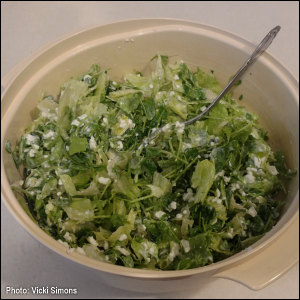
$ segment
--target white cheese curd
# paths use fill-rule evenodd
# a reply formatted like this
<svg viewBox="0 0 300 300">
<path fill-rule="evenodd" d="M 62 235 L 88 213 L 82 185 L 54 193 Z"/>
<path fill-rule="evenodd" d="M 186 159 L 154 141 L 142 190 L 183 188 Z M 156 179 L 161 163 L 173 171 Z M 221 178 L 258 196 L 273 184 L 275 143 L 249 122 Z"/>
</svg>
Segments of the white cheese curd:
<svg viewBox="0 0 300 300">
<path fill-rule="evenodd" d="M 165 132 L 170 129 L 170 124 L 166 124 L 162 129 L 163 132 Z"/>
<path fill-rule="evenodd" d="M 111 181 L 110 178 L 101 177 L 100 176 L 98 180 L 99 182 L 100 183 L 106 185 L 107 184 Z"/>
<path fill-rule="evenodd" d="M 121 242 L 127 239 L 127 235 L 126 234 L 122 234 L 119 239 L 120 242 L 121 240 Z"/>
<path fill-rule="evenodd" d="M 248 167 L 247 170 L 248 171 L 257 173 L 255 172 L 259 171 L 255 168 Z"/>
<path fill-rule="evenodd" d="M 51 130 L 45 134 L 43 134 L 43 137 L 44 139 L 53 138 L 57 135 L 54 131 Z"/>
<path fill-rule="evenodd" d="M 248 170 L 248 174 L 245 176 L 244 177 L 244 181 L 247 185 L 247 183 L 251 183 L 255 182 L 255 178 L 252 173 L 253 172 L 249 172 Z"/>
<path fill-rule="evenodd" d="M 223 178 L 225 183 L 228 183 L 231 179 L 231 177 L 228 177 L 224 176 Z"/>
<path fill-rule="evenodd" d="M 150 83 L 149 88 L 153 89 L 153 85 L 151 84 Z"/>
<path fill-rule="evenodd" d="M 30 157 L 35 157 L 35 151 L 32 149 L 30 149 L 29 154 Z"/>
<path fill-rule="evenodd" d="M 72 237 L 70 235 L 68 231 L 67 231 L 63 237 L 64 237 L 66 241 L 71 242 L 72 241 Z"/>
<path fill-rule="evenodd" d="M 39 138 L 38 136 L 34 136 L 30 134 L 28 134 L 25 136 L 26 140 L 26 144 L 29 145 L 30 145 L 38 140 Z"/>
<path fill-rule="evenodd" d="M 253 157 L 254 164 L 257 168 L 261 168 L 261 166 L 262 160 L 256 156 Z"/>
<path fill-rule="evenodd" d="M 57 241 L 64 246 L 68 248 L 69 248 L 69 246 L 67 242 L 64 242 L 60 239 L 57 240 Z"/>
<path fill-rule="evenodd" d="M 247 213 L 253 217 L 255 217 L 257 214 L 257 212 L 253 206 L 247 210 Z"/>
<path fill-rule="evenodd" d="M 184 249 L 185 253 L 188 253 L 190 250 L 190 245 L 189 241 L 185 240 L 181 240 L 181 243 Z"/>
<path fill-rule="evenodd" d="M 206 106 L 202 106 L 200 109 L 202 112 L 206 110 Z"/>
<path fill-rule="evenodd" d="M 169 207 L 174 210 L 177 208 L 177 203 L 174 201 L 170 203 Z"/>
<path fill-rule="evenodd" d="M 172 97 L 175 93 L 174 91 L 171 91 L 169 95 Z"/>
<path fill-rule="evenodd" d="M 183 215 L 179 213 L 179 214 L 176 215 L 177 220 L 178 219 L 180 219 L 184 216 Z"/>
<path fill-rule="evenodd" d="M 123 248 L 120 246 L 116 246 L 115 249 L 122 253 L 124 256 L 130 256 L 130 252 L 124 248 Z"/>
<path fill-rule="evenodd" d="M 70 254 L 73 253 L 75 250 L 75 248 L 71 248 L 66 251 L 69 255 Z"/>
<path fill-rule="evenodd" d="M 135 127 L 135 123 L 132 123 L 134 122 L 130 119 L 128 119 L 128 124 L 130 129 L 133 129 Z"/>
<path fill-rule="evenodd" d="M 79 115 L 78 119 L 82 120 L 88 117 L 86 116 L 88 115 L 84 114 L 80 116 Z"/>
<path fill-rule="evenodd" d="M 185 124 L 178 121 L 176 121 L 175 126 L 178 130 L 176 131 L 181 134 L 184 132 Z"/>
<path fill-rule="evenodd" d="M 159 211 L 155 213 L 155 217 L 160 220 L 163 215 L 165 215 L 165 212 L 161 211 Z"/>
<path fill-rule="evenodd" d="M 95 150 L 97 146 L 96 140 L 95 139 L 93 135 L 89 141 L 89 145 L 92 150 Z"/>
<path fill-rule="evenodd" d="M 215 179 L 217 179 L 217 177 L 220 177 L 218 176 L 223 177 L 225 173 L 225 171 L 223 170 L 221 171 L 215 175 Z"/>
<path fill-rule="evenodd" d="M 119 120 L 119 127 L 122 128 L 126 128 L 127 124 L 125 120 L 121 118 Z"/>
<path fill-rule="evenodd" d="M 188 192 L 183 195 L 183 200 L 186 201 L 191 200 L 189 199 L 193 197 L 193 192 L 191 188 L 188 188 L 187 191 Z"/>
<path fill-rule="evenodd" d="M 117 141 L 117 145 L 120 150 L 123 149 L 123 145 L 122 141 Z"/>
<path fill-rule="evenodd" d="M 80 247 L 77 247 L 75 251 L 80 254 L 85 255 L 86 255 L 85 251 Z"/>
<path fill-rule="evenodd" d="M 108 250 L 109 249 L 109 245 L 108 241 L 105 241 L 104 244 L 103 248 L 105 249 L 103 250 Z"/>
<path fill-rule="evenodd" d="M 95 240 L 93 236 L 89 236 L 87 239 L 87 240 L 91 245 L 98 246 L 98 242 Z"/>
<path fill-rule="evenodd" d="M 236 183 L 232 183 L 231 186 L 231 190 L 234 191 L 240 188 L 240 185 L 237 181 Z"/>
<path fill-rule="evenodd" d="M 192 145 L 188 143 L 183 143 L 182 147 L 184 148 L 182 149 L 187 149 L 192 148 Z"/>
<path fill-rule="evenodd" d="M 174 76 L 174 80 L 179 80 L 180 79 L 178 75 L 177 74 Z"/>
<path fill-rule="evenodd" d="M 71 124 L 72 125 L 77 126 L 81 123 L 76 119 L 74 119 Z"/>
<path fill-rule="evenodd" d="M 279 174 L 279 173 L 276 168 L 275 166 L 271 166 L 268 164 L 267 163 L 266 167 L 268 171 L 271 175 L 275 175 Z"/>
<path fill-rule="evenodd" d="M 137 227 L 139 233 L 145 232 L 146 230 L 146 226 L 142 224 L 139 224 Z"/>
<path fill-rule="evenodd" d="M 175 243 L 174 242 L 174 246 L 173 246 L 171 251 L 169 255 L 168 256 L 168 260 L 170 260 L 171 262 L 175 259 L 174 258 L 180 254 L 179 249 L 180 251 L 180 247 L 179 244 Z"/>
</svg>

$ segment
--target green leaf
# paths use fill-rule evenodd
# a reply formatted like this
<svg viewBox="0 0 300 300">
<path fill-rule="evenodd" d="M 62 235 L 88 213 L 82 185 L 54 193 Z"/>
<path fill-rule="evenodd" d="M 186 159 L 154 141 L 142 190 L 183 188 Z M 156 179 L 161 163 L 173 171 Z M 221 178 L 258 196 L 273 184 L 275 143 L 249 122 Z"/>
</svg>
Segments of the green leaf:
<svg viewBox="0 0 300 300">
<path fill-rule="evenodd" d="M 276 168 L 279 173 L 284 176 L 289 180 L 293 179 L 291 178 L 298 172 L 290 170 L 286 165 L 284 159 L 284 155 L 282 151 L 280 150 L 278 150 L 274 155 L 274 157 L 276 161 L 273 162 L 273 164 Z"/>
<path fill-rule="evenodd" d="M 235 86 L 237 86 L 241 84 L 242 84 L 242 80 L 241 79 L 239 80 L 235 83 Z"/>
<path fill-rule="evenodd" d="M 157 171 L 157 167 L 155 163 L 149 158 L 145 158 L 141 164 L 142 172 L 143 170 L 145 178 L 148 182 L 152 182 L 154 173 Z"/>
<path fill-rule="evenodd" d="M 214 148 L 211 153 L 212 160 L 214 161 L 215 165 L 215 172 L 218 173 L 222 170 L 227 160 L 227 158 L 224 149 L 220 147 L 216 147 L 218 148 Z"/>
<path fill-rule="evenodd" d="M 191 259 L 189 258 L 185 258 L 181 260 L 177 265 L 176 270 L 185 270 L 195 268 L 196 266 L 195 262 Z"/>
<path fill-rule="evenodd" d="M 97 82 L 94 96 L 95 95 L 99 96 L 98 100 L 99 99 L 102 102 L 105 98 L 106 90 L 108 83 L 109 82 L 108 77 L 105 71 L 102 71 L 99 76 Z"/>
<path fill-rule="evenodd" d="M 55 202 L 56 205 L 62 207 L 69 206 L 72 202 L 72 198 L 57 198 Z"/>
<path fill-rule="evenodd" d="M 148 120 L 152 120 L 154 118 L 156 111 L 155 104 L 152 98 L 147 98 L 142 104 L 144 108 L 146 115 L 148 119 Z"/>
<path fill-rule="evenodd" d="M 146 157 L 154 157 L 158 156 L 161 152 L 161 149 L 156 148 L 152 147 L 149 147 L 149 145 L 146 149 Z"/>
<path fill-rule="evenodd" d="M 168 106 L 168 108 L 174 112 L 182 118 L 185 119 L 187 119 L 187 105 L 184 103 L 179 101 L 177 98 L 173 97 L 169 103 Z"/>
<path fill-rule="evenodd" d="M 132 178 L 127 175 L 129 174 L 123 173 L 122 174 L 119 180 L 115 181 L 113 185 L 114 190 L 119 193 L 124 194 L 130 198 L 131 199 L 136 199 L 139 193 L 140 192 L 138 187 L 134 184 Z"/>
<path fill-rule="evenodd" d="M 262 232 L 265 226 L 265 224 L 258 214 L 257 216 L 253 217 L 251 220 L 251 222 L 249 228 L 253 234 L 257 235 L 258 234 Z"/>
<path fill-rule="evenodd" d="M 72 137 L 70 139 L 69 154 L 72 155 L 79 152 L 83 152 L 87 150 L 86 149 L 88 143 L 86 138 L 82 138 Z"/>
<path fill-rule="evenodd" d="M 151 189 L 153 196 L 159 198 L 166 194 L 171 192 L 172 190 L 172 186 L 171 182 L 158 172 L 155 172 L 153 178 L 153 183 L 152 185 L 148 185 Z"/>
<path fill-rule="evenodd" d="M 199 154 L 198 150 L 195 148 L 187 148 L 185 151 L 185 155 L 187 159 L 195 159 Z"/>
<path fill-rule="evenodd" d="M 81 223 L 88 221 L 92 221 L 94 218 L 94 208 L 90 200 L 89 199 L 73 198 L 73 199 L 72 203 L 68 206 L 64 207 L 62 207 L 63 209 L 71 220 L 78 221 Z"/>
<path fill-rule="evenodd" d="M 5 148 L 8 153 L 12 153 L 11 146 L 11 144 L 9 140 L 7 140 L 5 146 Z"/>
<path fill-rule="evenodd" d="M 222 90 L 222 89 L 219 84 L 219 82 L 218 82 L 213 74 L 205 73 L 199 68 L 197 68 L 197 73 L 196 71 L 195 77 L 200 87 L 205 88 L 207 88 L 213 91 L 214 93 L 219 94 Z"/>
<path fill-rule="evenodd" d="M 130 268 L 134 268 L 134 262 L 131 256 L 122 256 L 121 258 L 125 266 Z"/>
<path fill-rule="evenodd" d="M 255 243 L 263 237 L 266 235 L 264 234 L 260 234 L 262 235 L 253 236 L 255 237 L 250 237 L 242 241 L 241 242 L 241 250 L 245 249 L 245 248 L 249 247 Z"/>
<path fill-rule="evenodd" d="M 195 203 L 202 202 L 205 198 L 213 183 L 215 175 L 215 168 L 214 163 L 207 160 L 204 160 L 200 162 L 199 161 L 194 172 L 191 179 L 192 185 L 193 188 L 197 188 L 197 191 L 195 199 Z"/>
<path fill-rule="evenodd" d="M 64 186 L 64 187 L 69 195 L 72 196 L 73 196 L 77 195 L 77 191 L 74 185 L 70 176 L 66 174 L 62 174 L 64 175 L 60 175 L 60 178 Z"/>
<path fill-rule="evenodd" d="M 219 128 L 220 124 L 226 120 L 228 116 L 228 112 L 226 106 L 220 103 L 219 103 L 210 111 L 209 116 L 210 118 L 204 121 L 205 125 L 203 125 L 207 128 L 207 132 L 212 135 L 218 133 Z"/>
<path fill-rule="evenodd" d="M 117 99 L 117 103 L 118 103 L 121 109 L 127 113 L 131 113 L 132 111 L 136 110 L 139 105 L 142 100 L 143 102 L 143 93 L 141 92 L 137 92 L 137 93 L 126 95 L 128 96 L 124 96 Z"/>
<path fill-rule="evenodd" d="M 156 54 L 150 61 L 152 61 L 160 56 L 163 64 L 166 66 L 167 65 L 169 61 L 169 57 L 165 55 L 160 55 Z"/>
<path fill-rule="evenodd" d="M 88 243 L 87 238 L 91 236 L 92 236 L 95 240 L 96 236 L 91 228 L 88 228 L 84 227 L 75 233 L 75 234 L 77 238 L 77 243 L 79 247 L 81 247 L 85 244 L 89 244 L 89 241 Z"/>
<path fill-rule="evenodd" d="M 110 220 L 115 229 L 117 229 L 121 226 L 125 226 L 123 225 L 128 224 L 130 223 L 126 220 L 126 216 L 125 215 L 121 215 L 117 214 L 116 215 L 112 215 L 110 218 Z"/>
<path fill-rule="evenodd" d="M 61 97 L 60 98 L 58 107 L 57 118 L 58 116 L 57 122 L 58 126 L 64 130 L 69 130 L 72 119 L 70 117 L 71 115 L 75 115 L 76 111 L 77 102 L 84 96 L 88 88 L 88 84 L 84 82 L 74 80 L 70 80 L 65 86 L 65 88 Z"/>
<path fill-rule="evenodd" d="M 209 263 L 213 263 L 213 257 L 211 253 L 208 248 L 208 246 L 206 240 L 206 234 L 200 234 L 193 237 L 188 240 L 190 245 L 191 251 L 190 255 L 192 255 L 193 253 L 195 263 L 199 266 L 203 266 Z"/>
</svg>

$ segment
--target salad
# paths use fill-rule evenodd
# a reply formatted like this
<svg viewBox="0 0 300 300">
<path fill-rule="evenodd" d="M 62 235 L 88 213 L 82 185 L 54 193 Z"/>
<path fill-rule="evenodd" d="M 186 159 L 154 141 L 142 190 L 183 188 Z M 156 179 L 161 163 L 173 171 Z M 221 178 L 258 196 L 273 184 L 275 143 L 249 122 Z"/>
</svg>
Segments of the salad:
<svg viewBox="0 0 300 300">
<path fill-rule="evenodd" d="M 43 95 L 37 106 L 39 113 L 37 118 L 28 125 L 14 150 L 8 140 L 5 149 L 10 152 L 17 168 L 24 166 L 24 179 L 12 185 L 20 203 L 32 219 L 44 231 L 66 247 L 67 253 L 77 252 L 99 261 L 134 268 L 154 270 L 181 270 L 205 266 L 227 258 L 249 247 L 267 233 L 277 222 L 283 202 L 274 198 L 284 187 L 282 179 L 291 179 L 295 172 L 288 169 L 281 151 L 274 153 L 267 143 L 267 133 L 258 124 L 259 117 L 236 103 L 231 94 L 227 94 L 204 119 L 186 127 L 180 123 L 197 115 L 207 107 L 222 89 L 213 73 L 205 73 L 199 67 L 194 73 L 181 61 L 169 66 L 169 57 L 162 55 L 155 55 L 156 68 L 151 77 L 145 77 L 139 70 L 125 76 L 123 82 L 111 81 L 106 70 L 100 71 L 97 64 L 80 76 L 73 78 L 61 87 L 61 93 L 56 97 Z M 147 147 L 140 151 L 139 146 L 155 129 L 162 126 L 163 130 Z"/>
</svg>

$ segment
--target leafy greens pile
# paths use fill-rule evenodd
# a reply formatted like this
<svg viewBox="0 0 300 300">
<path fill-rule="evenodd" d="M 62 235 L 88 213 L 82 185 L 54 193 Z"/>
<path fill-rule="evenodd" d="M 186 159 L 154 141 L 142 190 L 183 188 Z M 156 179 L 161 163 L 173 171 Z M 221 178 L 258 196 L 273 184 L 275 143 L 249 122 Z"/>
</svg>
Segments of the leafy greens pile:
<svg viewBox="0 0 300 300">
<path fill-rule="evenodd" d="M 227 94 L 205 119 L 184 128 L 181 122 L 197 115 L 207 107 L 222 89 L 213 74 L 205 73 L 199 69 L 192 73 L 184 62 L 168 66 L 168 56 L 155 55 L 156 69 L 149 78 L 136 71 L 124 77 L 124 82 L 110 81 L 106 71 L 99 71 L 99 66 L 95 64 L 92 69 L 62 86 L 60 95 L 55 100 L 52 96 L 42 97 L 37 107 L 39 111 L 39 117 L 28 125 L 16 148 L 12 151 L 10 142 L 6 142 L 6 148 L 12 155 L 17 167 L 24 165 L 26 179 L 12 186 L 19 198 L 25 195 L 26 205 L 20 200 L 24 208 L 34 221 L 46 232 L 68 248 L 67 253 L 75 251 L 99 261 L 135 268 L 169 270 L 183 270 L 207 265 L 229 257 L 253 244 L 275 225 L 279 217 L 282 203 L 274 200 L 274 196 L 283 188 L 281 177 L 291 178 L 294 172 L 286 168 L 281 150 L 274 154 L 266 142 L 268 138 L 266 133 L 258 124 L 258 116 L 237 105 L 231 94 Z M 162 126 L 164 130 L 142 151 L 137 151 L 140 144 L 152 131 Z"/>
</svg>

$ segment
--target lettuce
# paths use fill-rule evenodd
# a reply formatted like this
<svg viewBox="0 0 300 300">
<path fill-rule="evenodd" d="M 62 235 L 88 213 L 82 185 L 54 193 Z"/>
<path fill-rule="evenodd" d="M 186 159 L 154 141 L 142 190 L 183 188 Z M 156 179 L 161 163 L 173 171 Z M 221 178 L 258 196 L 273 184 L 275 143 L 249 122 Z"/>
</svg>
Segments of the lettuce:
<svg viewBox="0 0 300 300">
<path fill-rule="evenodd" d="M 194 172 L 191 179 L 191 185 L 193 188 L 197 188 L 197 192 L 195 198 L 195 203 L 202 202 L 203 202 L 205 198 L 213 183 L 215 175 L 215 168 L 214 163 L 207 160 L 204 160 L 200 162 L 199 161 Z"/>
<path fill-rule="evenodd" d="M 199 68 L 195 71 L 182 62 L 169 63 L 169 56 L 156 54 L 153 58 L 156 64 L 150 77 L 137 70 L 124 76 L 124 81 L 113 81 L 106 70 L 101 71 L 96 63 L 88 71 L 72 79 L 62 86 L 60 96 L 42 96 L 37 105 L 39 115 L 26 127 L 25 134 L 16 142 L 6 141 L 5 149 L 11 155 L 16 166 L 25 177 L 11 185 L 20 204 L 37 225 L 49 235 L 90 258 L 107 263 L 148 270 L 184 270 L 208 265 L 231 256 L 256 242 L 270 230 L 278 221 L 283 203 L 275 197 L 281 190 L 285 191 L 282 176 L 290 180 L 296 172 L 287 168 L 282 151 L 274 153 L 268 143 L 268 136 L 258 123 L 259 116 L 237 105 L 231 94 L 225 95 L 220 103 L 211 110 L 203 120 L 185 127 L 180 123 L 199 114 L 215 99 L 221 88 L 214 75 L 203 72 Z M 138 146 L 155 131 L 155 137 L 144 149 Z"/>
<path fill-rule="evenodd" d="M 63 209 L 71 220 L 77 221 L 81 223 L 89 221 L 92 221 L 94 218 L 94 208 L 90 200 L 89 199 L 73 198 L 73 199 L 72 203 L 68 206 L 67 207 L 63 207 Z"/>
<path fill-rule="evenodd" d="M 68 130 L 70 127 L 72 119 L 72 116 L 75 116 L 77 103 L 85 94 L 89 85 L 84 82 L 74 80 L 70 80 L 66 85 L 64 89 L 60 98 L 58 107 L 57 116 L 57 123 L 58 127 L 64 130 Z"/>
</svg>

